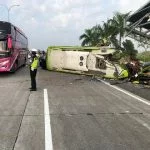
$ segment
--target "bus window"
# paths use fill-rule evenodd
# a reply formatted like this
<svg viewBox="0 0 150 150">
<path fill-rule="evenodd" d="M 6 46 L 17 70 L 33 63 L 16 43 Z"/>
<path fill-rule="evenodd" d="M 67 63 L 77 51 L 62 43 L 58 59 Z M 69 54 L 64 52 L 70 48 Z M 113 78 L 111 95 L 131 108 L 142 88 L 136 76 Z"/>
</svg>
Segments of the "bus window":
<svg viewBox="0 0 150 150">
<path fill-rule="evenodd" d="M 4 50 L 2 51 L 6 50 L 6 42 L 4 41 L 0 41 L 0 49 L 1 51 Z"/>
</svg>

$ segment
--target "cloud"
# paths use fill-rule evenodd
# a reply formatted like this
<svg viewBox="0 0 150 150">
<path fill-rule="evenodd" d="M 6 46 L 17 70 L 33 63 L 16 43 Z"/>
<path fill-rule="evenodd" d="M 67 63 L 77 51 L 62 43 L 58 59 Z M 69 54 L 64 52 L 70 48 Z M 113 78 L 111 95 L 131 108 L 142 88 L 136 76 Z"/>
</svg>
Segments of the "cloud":
<svg viewBox="0 0 150 150">
<path fill-rule="evenodd" d="M 5 0 L 2 4 L 8 7 L 18 4 L 21 6 L 12 8 L 10 12 L 10 18 L 11 22 L 22 29 L 29 38 L 30 47 L 45 49 L 50 45 L 80 45 L 79 37 L 84 31 L 85 28 L 90 28 L 96 24 L 101 23 L 111 17 L 115 11 L 119 11 L 123 12 L 134 11 L 143 5 L 147 0 L 107 0 L 107 2 L 104 0 L 29 0 L 31 1 L 25 0 Z M 7 21 L 7 12 L 4 8 L 0 7 L 0 12 L 1 14 L 0 19 Z"/>
<path fill-rule="evenodd" d="M 118 3 L 120 7 L 119 11 L 126 12 L 132 11 L 133 12 L 140 8 L 141 7 L 146 3 L 149 1 L 147 0 L 131 0 L 133 1 L 129 0 L 119 0 Z"/>
</svg>

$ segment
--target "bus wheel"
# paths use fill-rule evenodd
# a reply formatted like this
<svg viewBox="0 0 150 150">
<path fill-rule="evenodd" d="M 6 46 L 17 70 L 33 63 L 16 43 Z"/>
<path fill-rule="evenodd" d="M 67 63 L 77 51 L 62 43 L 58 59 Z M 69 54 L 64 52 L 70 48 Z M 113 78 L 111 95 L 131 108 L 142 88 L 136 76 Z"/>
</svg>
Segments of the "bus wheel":
<svg viewBox="0 0 150 150">
<path fill-rule="evenodd" d="M 10 72 L 15 72 L 16 71 L 18 66 L 17 62 L 15 62 L 12 68 L 12 71 Z"/>
<path fill-rule="evenodd" d="M 26 58 L 24 58 L 24 62 L 23 66 L 26 66 Z"/>
</svg>

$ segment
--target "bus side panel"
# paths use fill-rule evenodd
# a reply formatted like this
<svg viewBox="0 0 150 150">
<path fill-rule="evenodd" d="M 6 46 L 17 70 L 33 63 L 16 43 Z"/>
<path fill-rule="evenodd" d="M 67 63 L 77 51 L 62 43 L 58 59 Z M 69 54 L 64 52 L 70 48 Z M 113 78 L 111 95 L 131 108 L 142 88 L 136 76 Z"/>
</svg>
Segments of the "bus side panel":
<svg viewBox="0 0 150 150">
<path fill-rule="evenodd" d="M 11 64 L 12 62 L 11 69 L 12 70 L 14 70 L 15 67 L 15 70 L 26 63 L 27 57 L 28 43 L 27 39 L 16 27 L 12 26 L 11 28 L 12 38 L 13 39 L 12 42 L 13 40 L 12 46 L 13 44 L 11 55 L 12 53 Z"/>
</svg>

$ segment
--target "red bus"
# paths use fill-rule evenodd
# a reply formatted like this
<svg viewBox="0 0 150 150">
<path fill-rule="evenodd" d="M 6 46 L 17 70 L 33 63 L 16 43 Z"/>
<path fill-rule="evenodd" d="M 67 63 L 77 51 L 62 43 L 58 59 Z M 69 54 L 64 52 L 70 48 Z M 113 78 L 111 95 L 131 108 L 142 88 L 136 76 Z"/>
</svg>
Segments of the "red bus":
<svg viewBox="0 0 150 150">
<path fill-rule="evenodd" d="M 28 40 L 24 33 L 18 28 L 10 23 L 8 22 L 0 21 L 0 72 L 14 72 L 21 66 L 26 64 L 27 57 L 28 51 Z"/>
</svg>

